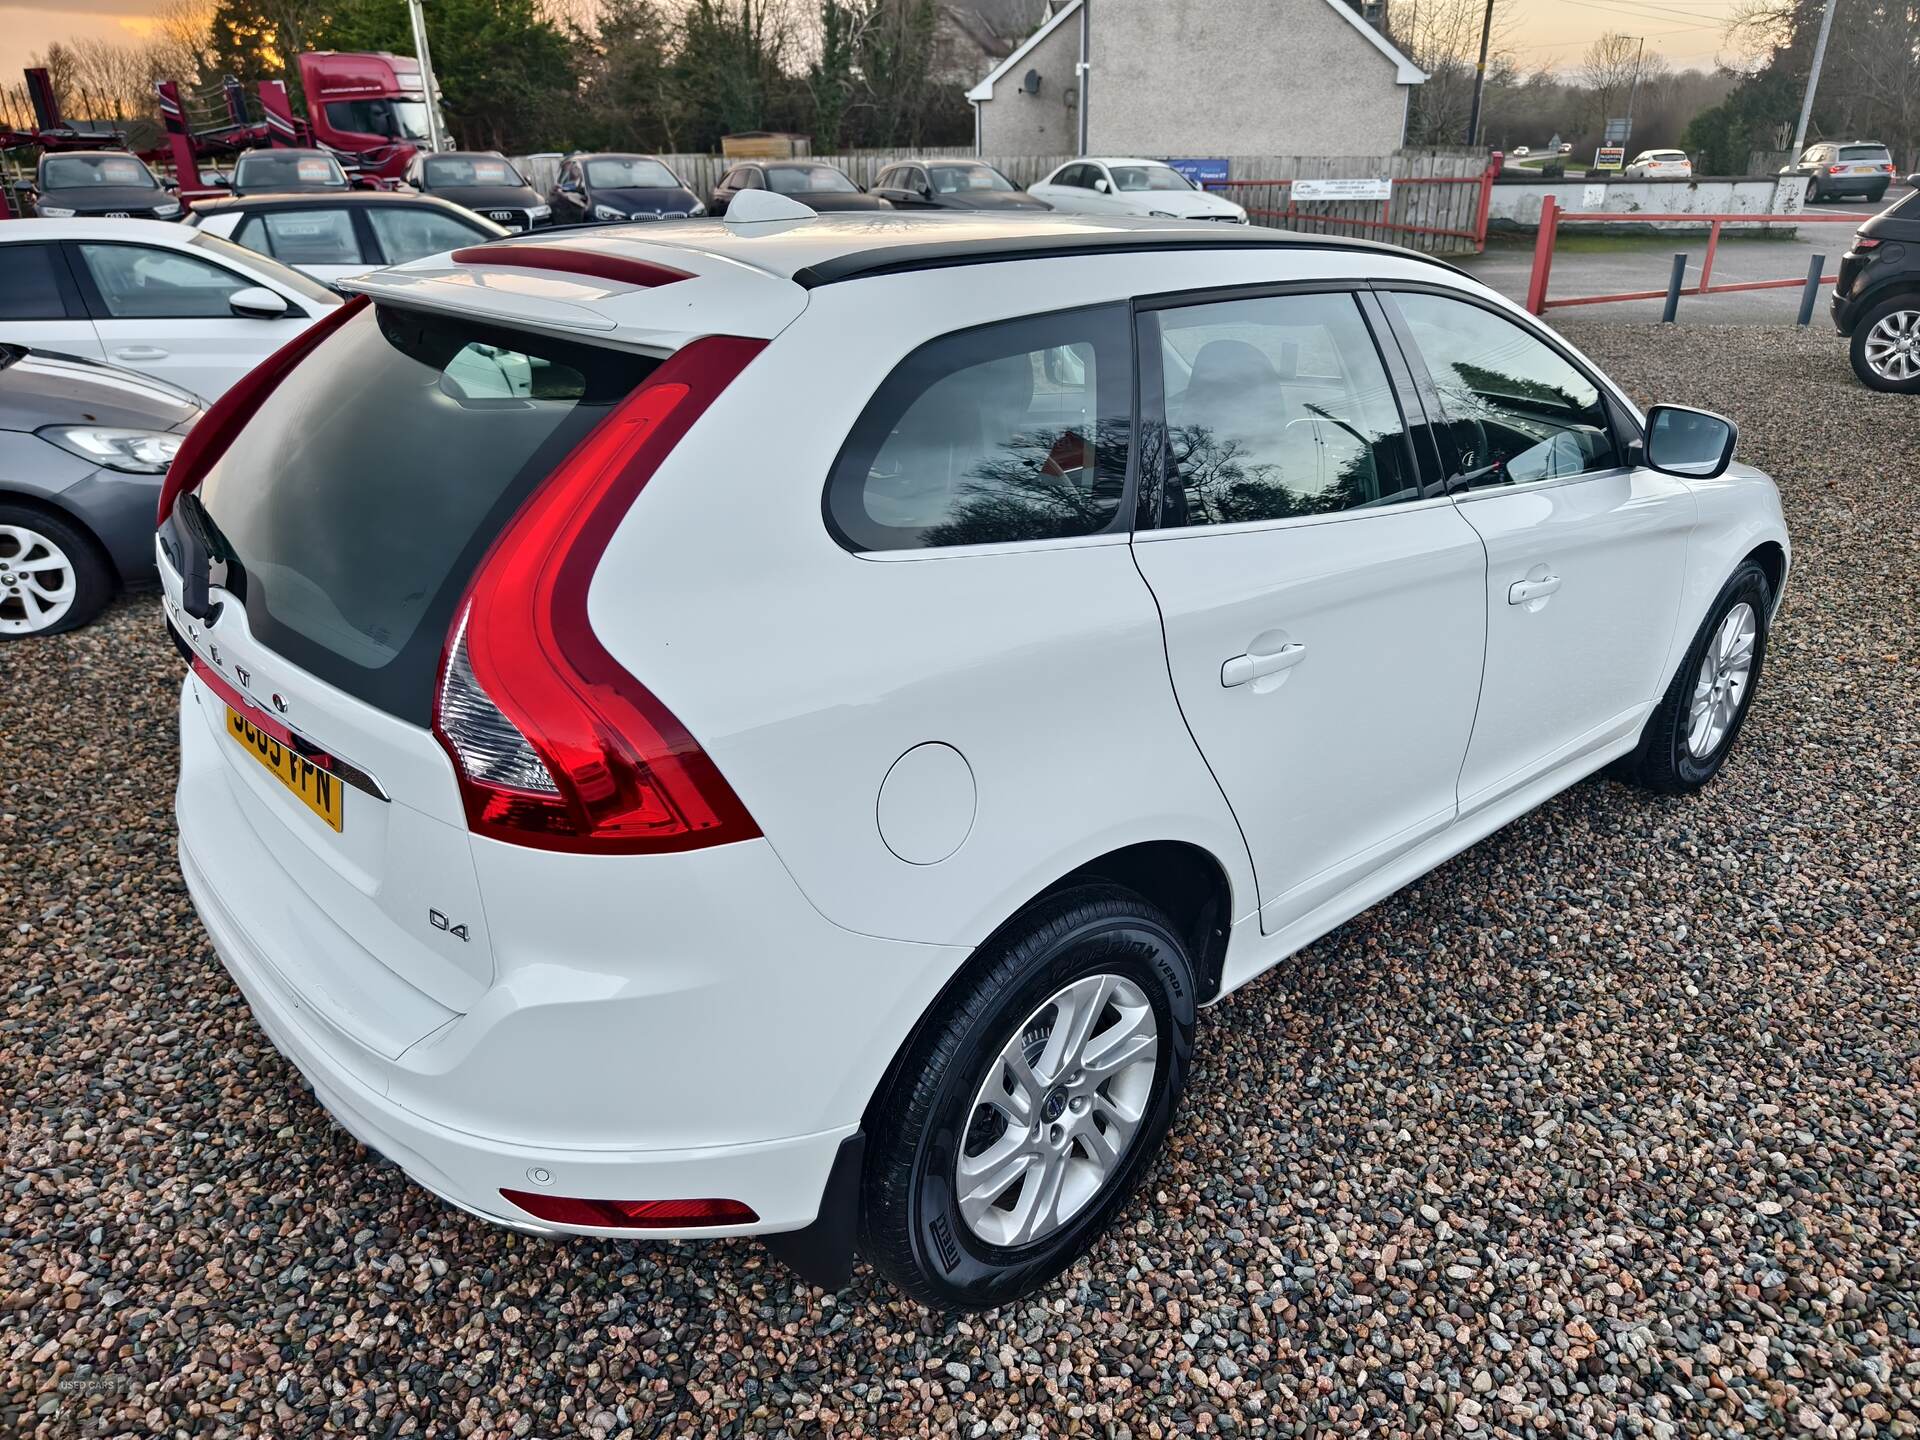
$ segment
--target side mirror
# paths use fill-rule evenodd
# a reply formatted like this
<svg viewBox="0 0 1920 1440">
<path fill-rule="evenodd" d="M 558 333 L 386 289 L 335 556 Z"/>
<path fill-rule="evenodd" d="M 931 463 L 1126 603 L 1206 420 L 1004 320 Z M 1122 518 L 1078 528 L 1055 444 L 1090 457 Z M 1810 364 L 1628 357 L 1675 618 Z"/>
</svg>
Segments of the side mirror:
<svg viewBox="0 0 1920 1440">
<path fill-rule="evenodd" d="M 1108 193 L 1111 189 L 1109 182 L 1104 178 L 1097 178 L 1094 183 L 1094 188 L 1097 193 Z"/>
<path fill-rule="evenodd" d="M 262 286 L 252 286 L 235 291 L 229 297 L 229 308 L 238 317 L 268 320 L 281 318 L 286 315 L 289 305 L 285 298 L 275 291 Z"/>
<path fill-rule="evenodd" d="M 1682 478 L 1713 479 L 1724 473 L 1733 459 L 1737 438 L 1737 428 L 1732 421 L 1713 413 L 1690 407 L 1658 404 L 1648 412 L 1644 456 L 1648 467 Z"/>
</svg>

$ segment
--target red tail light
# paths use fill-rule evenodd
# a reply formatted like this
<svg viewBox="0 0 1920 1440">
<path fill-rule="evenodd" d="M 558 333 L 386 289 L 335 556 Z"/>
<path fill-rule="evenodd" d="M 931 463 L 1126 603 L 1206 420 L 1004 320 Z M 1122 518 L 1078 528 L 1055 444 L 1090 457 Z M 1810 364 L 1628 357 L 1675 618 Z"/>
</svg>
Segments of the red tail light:
<svg viewBox="0 0 1920 1440">
<path fill-rule="evenodd" d="M 556 850 L 631 853 L 685 850 L 757 837 L 758 827 L 710 759 L 670 712 L 603 648 L 588 622 L 587 592 L 599 559 L 620 521 L 654 472 L 703 411 L 764 346 L 763 340 L 716 336 L 694 341 L 666 361 L 583 440 L 522 506 L 481 563 L 449 633 L 435 705 L 434 730 L 456 765 L 471 830 L 516 844 Z"/>
<path fill-rule="evenodd" d="M 610 1201 L 573 1198 L 502 1189 L 502 1196 L 531 1215 L 559 1224 L 632 1229 L 694 1227 L 751 1223 L 758 1219 L 756 1212 L 744 1203 L 728 1199 L 698 1199 L 655 1201 Z"/>
<path fill-rule="evenodd" d="M 1839 174 L 1844 172 L 1848 167 L 1841 164 L 1834 164 L 1829 166 L 1829 174 Z"/>
<path fill-rule="evenodd" d="M 268 396 L 299 363 L 368 302 L 364 295 L 353 296 L 271 354 L 235 383 L 197 420 L 168 468 L 157 507 L 156 528 L 166 522 L 179 496 L 195 489 Z"/>
</svg>

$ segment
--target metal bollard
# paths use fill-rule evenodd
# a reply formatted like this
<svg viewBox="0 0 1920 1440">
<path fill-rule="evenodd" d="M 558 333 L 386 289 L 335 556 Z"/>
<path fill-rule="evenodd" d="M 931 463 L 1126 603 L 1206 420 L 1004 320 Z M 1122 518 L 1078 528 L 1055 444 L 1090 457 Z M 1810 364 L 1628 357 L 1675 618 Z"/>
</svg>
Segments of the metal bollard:
<svg viewBox="0 0 1920 1440">
<path fill-rule="evenodd" d="M 1661 324 L 1676 322 L 1679 299 L 1684 280 L 1688 259 L 1687 254 L 1683 252 L 1674 254 L 1672 268 L 1664 305 Z"/>
<path fill-rule="evenodd" d="M 1801 301 L 1797 323 L 1802 328 L 1809 327 L 1818 297 L 1824 264 L 1824 254 L 1816 253 L 1811 257 L 1807 279 Z"/>
</svg>

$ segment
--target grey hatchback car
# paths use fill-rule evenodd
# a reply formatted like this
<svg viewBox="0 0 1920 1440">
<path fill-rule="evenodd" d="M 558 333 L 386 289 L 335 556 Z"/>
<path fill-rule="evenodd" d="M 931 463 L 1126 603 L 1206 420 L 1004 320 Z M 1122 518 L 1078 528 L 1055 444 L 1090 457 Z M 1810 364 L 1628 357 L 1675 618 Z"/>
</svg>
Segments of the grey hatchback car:
<svg viewBox="0 0 1920 1440">
<path fill-rule="evenodd" d="M 188 391 L 130 371 L 74 357 L 0 344 L 0 640 L 63 632 L 86 624 L 122 586 L 152 582 L 155 576 L 154 529 L 159 492 L 167 468 L 189 428 L 203 412 L 203 401 Z"/>
</svg>

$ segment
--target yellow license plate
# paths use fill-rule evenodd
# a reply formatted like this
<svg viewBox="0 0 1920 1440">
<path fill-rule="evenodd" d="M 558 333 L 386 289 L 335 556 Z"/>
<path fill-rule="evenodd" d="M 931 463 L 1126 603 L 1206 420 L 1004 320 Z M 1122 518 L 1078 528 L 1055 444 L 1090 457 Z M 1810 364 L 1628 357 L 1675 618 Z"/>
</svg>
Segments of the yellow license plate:
<svg viewBox="0 0 1920 1440">
<path fill-rule="evenodd" d="M 309 809 L 339 833 L 343 827 L 343 787 L 338 777 L 316 766 L 312 762 L 264 732 L 231 707 L 226 706 L 226 733 L 272 774 Z"/>
</svg>

